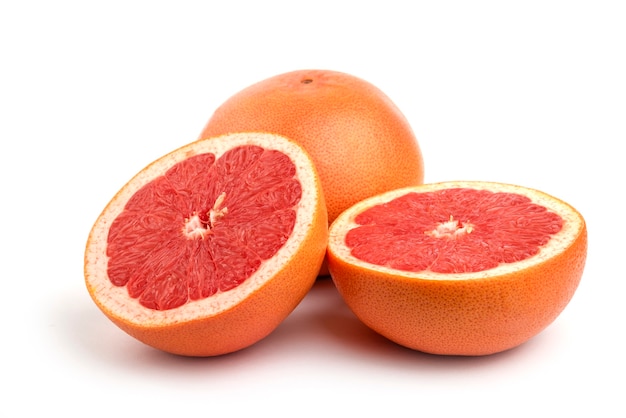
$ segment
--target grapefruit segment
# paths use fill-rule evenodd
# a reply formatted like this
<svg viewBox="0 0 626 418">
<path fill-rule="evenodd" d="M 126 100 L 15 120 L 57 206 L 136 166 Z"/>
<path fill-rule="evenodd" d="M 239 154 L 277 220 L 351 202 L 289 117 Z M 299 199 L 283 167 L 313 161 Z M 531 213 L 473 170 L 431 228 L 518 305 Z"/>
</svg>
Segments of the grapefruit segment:
<svg viewBox="0 0 626 418">
<path fill-rule="evenodd" d="M 447 182 L 394 190 L 358 203 L 340 215 L 331 226 L 327 255 L 329 270 L 340 294 L 359 319 L 371 328 L 395 342 L 413 349 L 437 354 L 482 355 L 503 351 L 523 343 L 549 325 L 569 303 L 581 278 L 586 257 L 587 237 L 584 219 L 574 208 L 558 199 L 536 190 L 513 185 L 484 182 Z"/>
<path fill-rule="evenodd" d="M 85 277 L 88 290 L 97 305 L 118 326 L 145 343 L 165 351 L 185 355 L 202 356 L 223 354 L 247 347 L 270 333 L 297 305 L 313 284 L 324 256 L 327 237 L 327 216 L 318 176 L 308 154 L 297 144 L 277 135 L 256 133 L 219 136 L 189 144 L 155 161 L 126 184 L 110 202 L 96 221 L 89 236 L 85 256 Z"/>
</svg>

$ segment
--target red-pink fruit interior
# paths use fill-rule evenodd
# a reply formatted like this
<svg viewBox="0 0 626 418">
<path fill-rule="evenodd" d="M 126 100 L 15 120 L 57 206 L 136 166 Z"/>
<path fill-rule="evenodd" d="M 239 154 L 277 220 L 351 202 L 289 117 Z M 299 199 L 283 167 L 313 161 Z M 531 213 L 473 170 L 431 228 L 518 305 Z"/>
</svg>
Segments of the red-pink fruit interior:
<svg viewBox="0 0 626 418">
<path fill-rule="evenodd" d="M 466 188 L 457 188 L 421 193 L 409 193 L 384 204 L 372 207 L 358 215 L 355 220 L 358 226 L 348 232 L 345 241 L 353 256 L 369 263 L 411 272 L 428 271 L 446 273 L 478 272 L 496 267 L 502 263 L 517 262 L 533 256 L 563 227 L 563 221 L 560 216 L 531 201 L 528 197 L 516 194 Z"/>
<path fill-rule="evenodd" d="M 157 310 L 166 310 L 180 306 L 191 300 L 203 299 L 216 293 L 233 289 L 242 283 L 281 248 L 291 234 L 296 220 L 295 206 L 299 202 L 302 192 L 293 162 L 283 153 L 254 146 L 242 146 L 228 151 L 218 159 L 211 153 L 196 155 L 176 164 L 163 175 L 150 182 L 136 192 L 110 227 L 107 250 L 109 278 L 114 285 L 127 287 L 130 297 L 137 298 L 143 306 Z"/>
</svg>

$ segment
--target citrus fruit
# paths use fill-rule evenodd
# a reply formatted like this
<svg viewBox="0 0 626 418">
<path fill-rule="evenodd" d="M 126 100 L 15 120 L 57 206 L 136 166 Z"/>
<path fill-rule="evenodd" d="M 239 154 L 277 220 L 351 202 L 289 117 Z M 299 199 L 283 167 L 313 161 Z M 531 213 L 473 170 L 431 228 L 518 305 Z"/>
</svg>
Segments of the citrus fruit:
<svg viewBox="0 0 626 418">
<path fill-rule="evenodd" d="M 222 134 L 246 131 L 260 131 L 281 134 L 298 142 L 308 151 L 315 163 L 320 177 L 326 200 L 329 222 L 333 221 L 341 212 L 364 198 L 389 190 L 423 183 L 424 174 L 422 154 L 415 136 L 407 120 L 394 103 L 379 88 L 364 80 L 345 73 L 326 70 L 299 70 L 274 76 L 245 88 L 228 99 L 216 109 L 201 133 L 200 138 Z"/>
<path fill-rule="evenodd" d="M 191 356 L 209 356 L 229 353 L 249 346 L 267 336 L 298 304 L 314 283 L 325 253 L 328 230 L 323 194 L 313 163 L 306 152 L 296 143 L 276 135 L 256 133 L 221 136 L 195 142 L 171 152 L 144 168 L 116 194 L 97 219 L 88 238 L 85 254 L 85 278 L 88 291 L 99 308 L 120 328 L 144 343 L 170 353 Z"/>
<path fill-rule="evenodd" d="M 515 185 L 486 182 L 445 182 L 394 190 L 362 201 L 342 213 L 331 226 L 327 254 L 328 266 L 339 293 L 357 317 L 374 331 L 403 346 L 428 353 L 450 355 L 486 355 L 516 347 L 536 335 L 556 319 L 572 298 L 583 273 L 587 248 L 587 233 L 584 219 L 573 207 L 543 192 Z"/>
</svg>

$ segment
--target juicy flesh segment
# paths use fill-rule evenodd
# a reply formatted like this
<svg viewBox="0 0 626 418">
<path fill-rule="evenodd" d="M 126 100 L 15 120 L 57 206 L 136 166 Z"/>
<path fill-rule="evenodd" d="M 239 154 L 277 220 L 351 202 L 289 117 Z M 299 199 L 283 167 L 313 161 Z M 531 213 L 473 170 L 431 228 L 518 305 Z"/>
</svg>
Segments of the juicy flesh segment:
<svg viewBox="0 0 626 418">
<path fill-rule="evenodd" d="M 533 202 L 528 197 L 517 194 L 465 188 L 457 188 L 421 193 L 410 193 L 383 204 L 372 207 L 359 214 L 355 220 L 357 226 L 346 234 L 345 242 L 354 257 L 373 264 L 411 272 L 429 271 L 441 273 L 458 273 L 483 271 L 496 267 L 502 263 L 512 263 L 532 257 L 563 227 L 563 220 L 560 216 Z"/>
<path fill-rule="evenodd" d="M 227 152 L 219 158 L 210 153 L 193 156 L 175 165 L 164 174 L 142 187 L 127 203 L 122 213 L 115 219 L 110 228 L 107 249 L 109 278 L 114 285 L 127 287 L 130 296 L 138 299 L 143 306 L 158 310 L 166 310 L 234 288 L 241 284 L 280 249 L 292 233 L 296 220 L 296 207 L 303 193 L 293 162 L 283 153 L 254 146 L 241 146 Z"/>
</svg>

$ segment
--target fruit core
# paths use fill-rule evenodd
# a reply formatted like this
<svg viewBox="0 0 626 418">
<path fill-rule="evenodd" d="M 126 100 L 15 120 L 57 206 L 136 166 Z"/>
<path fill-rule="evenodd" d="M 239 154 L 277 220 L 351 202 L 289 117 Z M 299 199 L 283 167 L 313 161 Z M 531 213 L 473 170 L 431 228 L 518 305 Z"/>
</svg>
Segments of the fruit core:
<svg viewBox="0 0 626 418">
<path fill-rule="evenodd" d="M 457 188 L 419 193 L 409 193 L 388 202 L 374 206 L 360 213 L 355 219 L 356 226 L 346 234 L 345 242 L 354 257 L 373 264 L 411 272 L 429 271 L 441 273 L 459 273 L 484 271 L 506 263 L 513 263 L 533 257 L 563 226 L 563 219 L 557 214 L 519 194 L 466 188 Z"/>
<path fill-rule="evenodd" d="M 208 211 L 206 215 L 208 219 L 206 222 L 202 220 L 198 214 L 194 214 L 191 218 L 186 218 L 183 233 L 188 239 L 204 239 L 212 230 L 216 225 L 219 219 L 225 216 L 228 211 L 228 207 L 221 207 L 225 198 L 225 194 L 223 191 L 217 198 L 212 208 Z"/>
<path fill-rule="evenodd" d="M 301 185 L 296 176 L 296 168 L 290 158 L 281 152 L 256 146 L 241 146 L 228 151 L 218 158 L 212 153 L 196 155 L 174 165 L 163 175 L 152 180 L 136 192 L 127 203 L 122 212 L 111 224 L 107 243 L 108 275 L 113 285 L 126 287 L 130 296 L 146 307 L 157 310 L 173 309 L 190 301 L 202 299 L 237 287 L 258 270 L 264 261 L 274 256 L 291 235 L 296 221 L 296 207 L 302 196 Z"/>
<path fill-rule="evenodd" d="M 426 234 L 436 238 L 459 238 L 465 234 L 471 233 L 473 229 L 473 225 L 468 222 L 466 223 L 459 222 L 458 220 L 454 220 L 453 216 L 451 215 L 449 220 L 445 222 L 437 224 L 433 230 L 423 232 Z"/>
</svg>

